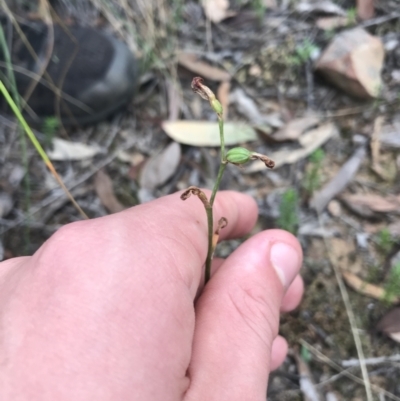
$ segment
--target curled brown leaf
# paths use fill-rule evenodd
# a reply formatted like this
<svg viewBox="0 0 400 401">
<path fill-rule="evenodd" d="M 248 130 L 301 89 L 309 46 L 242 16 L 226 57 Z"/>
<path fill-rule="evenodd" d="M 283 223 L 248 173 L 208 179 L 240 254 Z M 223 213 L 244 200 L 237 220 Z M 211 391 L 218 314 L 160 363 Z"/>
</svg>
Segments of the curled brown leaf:
<svg viewBox="0 0 400 401">
<path fill-rule="evenodd" d="M 198 187 L 192 186 L 187 189 L 181 194 L 181 199 L 184 200 L 188 199 L 191 195 L 194 195 L 198 197 L 205 207 L 206 208 L 211 208 L 211 206 L 205 194 Z"/>
<path fill-rule="evenodd" d="M 271 169 L 274 168 L 275 164 L 275 162 L 271 159 L 268 156 L 253 152 L 251 158 L 253 160 L 259 160 L 263 162 L 266 166 L 267 167 Z"/>
</svg>

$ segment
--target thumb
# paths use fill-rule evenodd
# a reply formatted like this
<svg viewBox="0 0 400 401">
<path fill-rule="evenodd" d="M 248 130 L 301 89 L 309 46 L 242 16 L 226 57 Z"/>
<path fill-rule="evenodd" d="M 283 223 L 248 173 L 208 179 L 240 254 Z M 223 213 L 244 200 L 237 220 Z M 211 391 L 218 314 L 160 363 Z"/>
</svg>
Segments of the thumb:
<svg viewBox="0 0 400 401">
<path fill-rule="evenodd" d="M 240 400 L 265 401 L 268 377 L 271 364 L 271 352 L 272 344 L 278 333 L 280 304 L 285 291 L 298 273 L 301 265 L 302 255 L 300 246 L 295 238 L 289 233 L 279 230 L 270 230 L 258 234 L 245 242 L 225 261 L 207 285 L 196 306 L 196 324 L 194 336 L 192 360 L 189 368 L 190 386 L 186 394 L 185 401 L 203 400 L 212 401 L 228 400 L 233 401 Z"/>
</svg>

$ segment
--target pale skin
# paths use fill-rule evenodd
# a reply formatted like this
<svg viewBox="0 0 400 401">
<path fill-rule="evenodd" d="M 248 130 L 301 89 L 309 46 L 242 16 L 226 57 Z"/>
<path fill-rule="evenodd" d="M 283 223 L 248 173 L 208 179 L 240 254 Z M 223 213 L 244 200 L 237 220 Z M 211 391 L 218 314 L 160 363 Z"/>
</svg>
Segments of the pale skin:
<svg viewBox="0 0 400 401">
<path fill-rule="evenodd" d="M 269 372 L 280 365 L 287 353 L 287 343 L 278 335 L 279 313 L 291 310 L 297 306 L 303 293 L 303 283 L 299 275 L 302 258 L 301 248 L 293 236 L 281 230 L 270 230 L 259 233 L 247 240 L 226 260 L 214 260 L 212 277 L 205 289 L 201 288 L 203 266 L 207 251 L 207 230 L 205 213 L 199 200 L 193 197 L 183 202 L 174 194 L 111 216 L 67 225 L 50 238 L 32 257 L 16 258 L 0 263 L 0 399 L 18 401 L 153 401 L 157 400 L 170 401 L 265 401 Z M 216 219 L 225 216 L 230 223 L 221 233 L 221 239 L 240 237 L 249 232 L 257 221 L 257 206 L 250 197 L 234 192 L 219 192 L 214 205 Z"/>
</svg>

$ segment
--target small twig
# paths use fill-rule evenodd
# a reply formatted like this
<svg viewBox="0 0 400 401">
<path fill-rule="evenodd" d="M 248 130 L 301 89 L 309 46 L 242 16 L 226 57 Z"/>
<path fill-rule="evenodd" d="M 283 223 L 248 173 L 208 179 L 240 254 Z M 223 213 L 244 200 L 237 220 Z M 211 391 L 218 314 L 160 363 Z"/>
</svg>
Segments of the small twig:
<svg viewBox="0 0 400 401">
<path fill-rule="evenodd" d="M 376 365 L 385 363 L 400 362 L 400 354 L 395 354 L 395 355 L 379 357 L 365 359 L 364 362 L 367 365 Z M 341 362 L 342 368 L 359 367 L 361 362 L 357 359 L 351 359 L 349 360 L 345 360 Z"/>
<path fill-rule="evenodd" d="M 364 28 L 382 24 L 392 20 L 395 19 L 400 19 L 400 13 L 393 13 L 390 15 L 384 16 L 373 19 L 364 22 L 359 26 L 364 27 Z"/>
<path fill-rule="evenodd" d="M 357 352 L 360 362 L 361 370 L 363 379 L 363 383 L 365 387 L 366 396 L 368 401 L 373 401 L 373 398 L 371 390 L 371 384 L 369 380 L 368 371 L 366 366 L 364 362 L 365 358 L 363 350 L 359 332 L 357 327 L 356 322 L 355 316 L 351 305 L 348 292 L 343 280 L 342 274 L 341 273 L 335 262 L 335 259 L 331 252 L 331 248 L 329 245 L 328 240 L 324 238 L 325 245 L 328 255 L 329 260 L 335 275 L 340 291 L 346 310 L 351 328 L 352 333 Z M 320 216 L 318 213 L 318 218 L 321 226 L 324 226 Z"/>
<path fill-rule="evenodd" d="M 364 380 L 357 376 L 347 371 L 342 369 L 339 365 L 325 355 L 316 348 L 304 340 L 300 338 L 300 344 L 306 348 L 312 353 L 321 361 L 327 364 L 337 371 L 341 374 L 352 380 L 357 383 L 361 384 L 365 386 Z M 395 401 L 400 401 L 400 397 L 397 396 L 374 384 L 370 384 L 371 388 L 374 392 L 379 393 L 384 393 L 385 396 Z"/>
</svg>

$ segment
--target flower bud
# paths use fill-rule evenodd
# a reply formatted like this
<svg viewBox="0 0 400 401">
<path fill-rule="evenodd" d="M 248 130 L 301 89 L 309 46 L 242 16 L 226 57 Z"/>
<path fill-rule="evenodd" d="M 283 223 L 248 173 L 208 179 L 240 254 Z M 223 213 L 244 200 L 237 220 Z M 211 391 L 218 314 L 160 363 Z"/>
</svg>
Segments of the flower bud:
<svg viewBox="0 0 400 401">
<path fill-rule="evenodd" d="M 226 160 L 231 163 L 234 164 L 238 165 L 243 164 L 247 162 L 251 159 L 252 153 L 253 152 L 251 152 L 245 148 L 241 147 L 237 147 L 229 150 L 226 155 Z"/>
<path fill-rule="evenodd" d="M 203 84 L 203 79 L 199 77 L 194 77 L 196 78 L 193 78 L 191 86 L 193 91 L 198 94 L 204 99 L 209 101 L 210 104 L 213 109 L 217 114 L 219 118 L 222 118 L 223 110 L 221 103 L 216 99 L 215 94 L 211 91 L 212 90 Z"/>
</svg>

